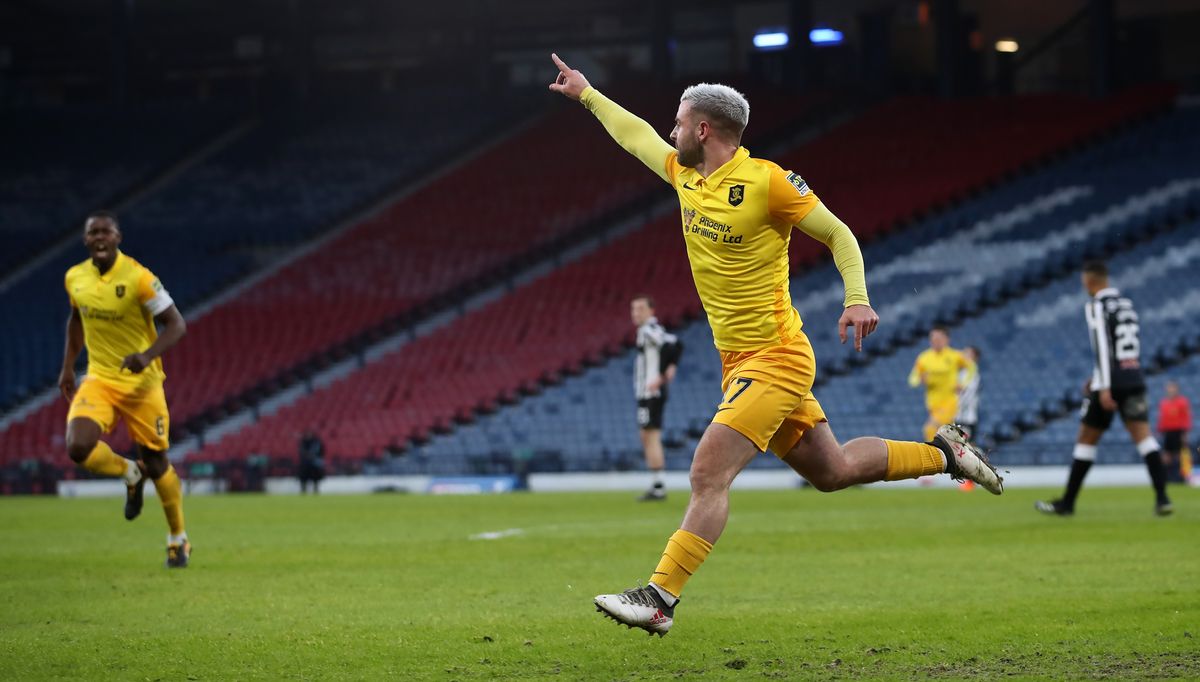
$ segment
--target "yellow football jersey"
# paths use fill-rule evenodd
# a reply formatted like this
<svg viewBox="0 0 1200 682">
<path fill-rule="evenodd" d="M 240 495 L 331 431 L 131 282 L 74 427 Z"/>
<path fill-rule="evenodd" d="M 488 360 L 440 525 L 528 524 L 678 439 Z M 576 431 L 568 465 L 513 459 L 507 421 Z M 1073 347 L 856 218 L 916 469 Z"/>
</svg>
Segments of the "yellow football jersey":
<svg viewBox="0 0 1200 682">
<path fill-rule="evenodd" d="M 966 380 L 970 381 L 976 370 L 976 365 L 957 350 L 948 347 L 938 351 L 931 348 L 919 353 L 910 376 L 910 384 L 919 385 L 923 377 L 926 393 L 927 403 L 939 402 L 947 398 L 956 397 L 959 385 L 959 372 L 963 369 L 968 370 Z"/>
<path fill-rule="evenodd" d="M 145 351 L 158 337 L 153 317 L 170 308 L 173 302 L 168 293 L 152 272 L 130 257 L 118 251 L 114 265 L 103 275 L 90 258 L 70 268 L 65 275 L 65 287 L 72 306 L 78 310 L 83 326 L 86 347 L 88 352 L 88 375 L 122 386 L 135 386 L 150 382 L 162 382 L 165 378 L 161 358 L 157 358 L 138 375 L 120 368 L 123 360 L 128 355 Z"/>
<path fill-rule="evenodd" d="M 862 255 L 850 230 L 827 210 L 800 176 L 786 171 L 770 161 L 752 158 L 746 148 L 739 148 L 731 160 L 704 178 L 697 170 L 679 165 L 677 151 L 654 132 L 653 128 L 591 88 L 584 90 L 580 100 L 597 116 L 615 140 L 675 188 L 680 203 L 683 233 L 694 281 L 714 335 L 715 344 L 721 351 L 744 352 L 788 344 L 800 331 L 803 322 L 791 302 L 790 287 L 789 246 L 793 225 L 830 247 L 846 285 L 845 305 L 868 304 Z"/>
</svg>

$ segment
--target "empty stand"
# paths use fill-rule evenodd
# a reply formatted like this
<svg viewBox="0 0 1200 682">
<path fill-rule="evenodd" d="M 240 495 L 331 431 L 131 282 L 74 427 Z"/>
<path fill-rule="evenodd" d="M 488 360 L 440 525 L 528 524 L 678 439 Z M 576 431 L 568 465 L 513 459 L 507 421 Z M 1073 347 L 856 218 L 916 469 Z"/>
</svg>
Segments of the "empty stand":
<svg viewBox="0 0 1200 682">
<path fill-rule="evenodd" d="M 5 167 L 0 179 L 0 236 L 6 245 L 0 252 L 0 272 L 6 273 L 64 236 L 87 212 L 113 203 L 164 170 L 186 153 L 231 124 L 234 116 L 218 108 L 163 104 L 121 110 L 106 106 L 82 107 L 6 112 L 0 120 L 0 148 L 4 149 Z"/>
<path fill-rule="evenodd" d="M 498 122 L 513 118 L 512 112 L 500 108 L 492 119 L 466 109 L 461 95 L 423 101 L 421 108 L 406 102 L 347 103 L 344 109 L 267 114 L 253 131 L 218 154 L 197 165 L 121 215 L 126 251 L 159 274 L 185 314 L 198 302 L 236 279 L 270 263 L 280 248 L 307 240 L 406 178 L 413 179 Z M 16 284 L 0 298 L 0 314 L 21 316 L 28 331 L 18 349 L 16 373 L 3 375 L 1 400 L 8 401 L 50 384 L 57 375 L 66 306 L 61 284 L 64 271 L 87 256 L 81 248 L 63 253 Z M 414 138 L 411 130 L 436 112 L 439 125 Z"/>
<path fill-rule="evenodd" d="M 410 345 L 240 432 L 207 447 L 201 457 L 218 459 L 258 452 L 281 455 L 293 451 L 295 431 L 314 426 L 325 435 L 331 451 L 345 458 L 362 458 L 451 427 L 524 392 L 537 392 L 539 380 L 555 382 L 629 338 L 626 304 L 633 292 L 652 289 L 660 300 L 660 311 L 668 320 L 696 310 L 696 302 L 674 217 L 654 223 Z M 1141 110 L 1162 104 L 1140 93 L 1111 101 L 1106 106 L 1071 98 L 1031 98 L 1027 118 L 1018 102 L 954 103 L 943 116 L 931 101 L 910 118 L 893 104 L 865 117 L 874 140 L 888 140 L 890 158 L 920 159 L 934 170 L 966 163 L 970 150 L 945 145 L 944 128 L 951 119 L 974 116 L 980 135 L 970 141 L 995 150 L 1003 164 L 982 163 L 984 170 L 940 175 L 928 181 L 899 179 L 905 195 L 917 193 L 925 203 L 947 201 L 1053 151 L 1060 150 Z M 881 185 L 896 172 L 893 160 L 878 164 L 871 147 L 854 146 L 865 133 L 859 120 L 780 158 L 806 175 L 837 213 L 847 215 L 864 238 L 910 216 L 918 208 L 899 201 L 851 201 L 856 186 L 850 180 L 824 188 L 821 165 L 808 159 L 824 150 L 858 150 L 834 172 L 855 170 L 867 179 L 865 196 L 891 197 Z M 543 420 L 544 431 L 507 440 L 540 446 L 571 438 L 571 427 Z M 695 372 L 708 380 L 702 409 L 690 404 L 688 423 L 710 416 L 717 385 L 713 367 Z M 825 249 L 819 244 L 800 238 L 794 241 L 794 263 L 811 266 Z M 794 282 L 793 295 L 800 298 L 813 289 L 825 290 L 838 281 L 826 268 L 820 281 L 803 277 Z M 1053 215 L 1064 204 L 1083 201 L 1090 193 L 1082 191 L 1047 200 L 1035 216 Z M 594 419 L 613 408 L 629 414 L 623 402 L 604 409 L 587 399 L 579 407 Z M 818 309 L 815 319 L 802 305 L 810 329 L 834 328 Z M 1046 125 L 1047 110 L 1082 122 L 1072 126 Z M 619 450 L 608 438 L 625 438 L 615 435 L 594 440 L 589 452 Z M 462 442 L 439 450 L 439 454 L 463 453 Z M 689 342 L 692 352 L 704 353 L 709 341 Z M 628 378 L 623 370 L 610 376 L 627 389 Z M 554 389 L 560 408 L 565 410 L 560 389 Z M 954 230 L 945 222 L 932 232 Z"/>
</svg>

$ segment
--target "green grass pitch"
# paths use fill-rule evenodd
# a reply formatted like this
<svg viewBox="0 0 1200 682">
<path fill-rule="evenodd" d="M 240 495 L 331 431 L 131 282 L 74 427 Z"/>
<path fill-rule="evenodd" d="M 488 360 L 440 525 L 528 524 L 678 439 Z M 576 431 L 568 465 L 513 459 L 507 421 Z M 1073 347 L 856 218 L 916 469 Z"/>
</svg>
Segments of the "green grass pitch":
<svg viewBox="0 0 1200 682">
<path fill-rule="evenodd" d="M 1074 519 L 1045 518 L 1031 510 L 1040 491 L 1014 490 L 1001 497 L 948 490 L 852 490 L 827 496 L 810 490 L 735 493 L 727 533 L 684 593 L 672 632 L 664 640 L 618 626 L 593 611 L 592 595 L 630 587 L 650 574 L 667 537 L 677 526 L 687 496 L 676 492 L 665 505 L 636 504 L 630 494 L 558 494 L 456 497 L 390 495 L 331 497 L 218 496 L 187 499 L 189 530 L 195 546 L 192 568 L 179 572 L 162 569 L 164 524 L 154 500 L 134 524 L 121 519 L 121 500 L 0 499 L 0 681 L 52 678 L 146 680 L 324 679 L 578 679 L 629 680 L 704 677 L 708 679 L 1107 679 L 1200 677 L 1200 491 L 1175 488 L 1176 516 L 1155 519 L 1149 489 L 1085 489 Z M 476 534 L 521 529 L 498 539 L 469 539 Z"/>
</svg>

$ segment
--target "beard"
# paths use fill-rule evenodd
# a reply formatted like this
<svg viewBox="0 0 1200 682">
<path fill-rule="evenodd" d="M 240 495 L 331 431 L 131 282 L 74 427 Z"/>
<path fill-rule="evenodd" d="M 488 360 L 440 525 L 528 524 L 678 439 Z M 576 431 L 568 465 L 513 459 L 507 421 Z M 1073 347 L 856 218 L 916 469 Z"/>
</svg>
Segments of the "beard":
<svg viewBox="0 0 1200 682">
<path fill-rule="evenodd" d="M 690 147 L 680 144 L 677 148 L 677 159 L 679 164 L 684 167 L 693 168 L 697 167 L 704 159 L 703 147 L 698 144 Z"/>
</svg>

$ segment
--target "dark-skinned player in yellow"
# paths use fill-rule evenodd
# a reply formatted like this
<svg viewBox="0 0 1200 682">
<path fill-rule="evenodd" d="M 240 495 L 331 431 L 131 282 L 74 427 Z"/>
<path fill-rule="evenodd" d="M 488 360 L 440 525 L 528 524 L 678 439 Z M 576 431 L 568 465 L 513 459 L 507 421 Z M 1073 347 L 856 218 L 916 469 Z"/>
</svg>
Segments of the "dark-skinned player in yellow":
<svg viewBox="0 0 1200 682">
<path fill-rule="evenodd" d="M 67 270 L 64 282 L 72 309 L 67 322 L 65 352 L 59 382 L 61 393 L 70 402 L 65 443 L 70 459 L 97 475 L 122 478 L 127 486 L 125 517 L 131 521 L 141 513 L 144 487 L 147 478 L 153 481 L 168 523 L 166 567 L 186 568 L 192 550 L 184 526 L 181 482 L 165 453 L 169 446 L 169 415 L 163 387 L 165 376 L 160 356 L 179 341 L 186 332 L 186 322 L 155 274 L 119 250 L 122 236 L 116 216 L 103 210 L 87 216 L 83 241 L 91 257 Z M 113 429 L 118 418 L 123 418 L 137 450 L 137 457 L 129 460 L 115 453 L 101 437 Z M 88 352 L 87 374 L 81 385 L 76 383 L 74 363 L 85 346 Z"/>
<path fill-rule="evenodd" d="M 996 495 L 1002 493 L 1002 480 L 959 428 L 944 424 L 929 444 L 862 437 L 839 445 L 811 389 L 816 369 L 814 354 L 790 297 L 788 247 L 793 227 L 828 246 L 845 285 L 845 309 L 838 323 L 842 342 L 852 326 L 856 351 L 879 322 L 867 296 L 862 254 L 851 230 L 821 203 L 803 179 L 769 161 L 754 158 L 739 144 L 749 118 L 749 105 L 741 94 L 728 86 L 702 83 L 683 91 L 670 146 L 649 125 L 602 95 L 583 76 L 552 55 L 559 72 L 550 89 L 582 104 L 596 116 L 614 140 L 674 188 L 681 206 L 682 231 L 696 287 L 706 312 L 723 365 L 722 399 L 696 450 L 690 472 L 691 496 L 681 527 L 670 538 L 647 586 L 595 597 L 597 610 L 623 624 L 663 636 L 672 627 L 679 594 L 722 534 L 729 512 L 729 489 L 735 477 L 758 453 L 769 449 L 819 490 L 832 491 L 872 481 L 908 479 L 938 473 L 975 481 Z"/>
</svg>

